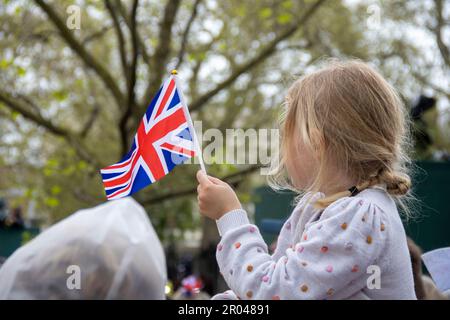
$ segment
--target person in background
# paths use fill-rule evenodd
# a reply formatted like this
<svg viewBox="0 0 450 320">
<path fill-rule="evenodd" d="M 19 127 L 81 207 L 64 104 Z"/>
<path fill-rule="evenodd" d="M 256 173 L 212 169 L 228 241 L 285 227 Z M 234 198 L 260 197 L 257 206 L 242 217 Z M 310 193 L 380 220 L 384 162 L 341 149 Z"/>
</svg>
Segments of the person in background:
<svg viewBox="0 0 450 320">
<path fill-rule="evenodd" d="M 202 291 L 203 287 L 204 287 L 202 279 L 199 276 L 191 275 L 184 278 L 181 282 L 181 286 L 177 290 L 173 296 L 173 300 L 209 300 L 210 296 L 206 292 Z"/>
<path fill-rule="evenodd" d="M 22 214 L 22 210 L 20 207 L 17 207 L 13 208 L 10 214 L 10 219 L 9 217 L 10 223 L 10 227 L 15 228 L 22 229 L 26 226 L 25 225 Z"/>
<path fill-rule="evenodd" d="M 4 199 L 0 198 L 0 227 L 5 226 L 5 224 L 8 214 L 7 209 L 6 202 Z"/>
<path fill-rule="evenodd" d="M 449 298 L 437 288 L 433 280 L 428 276 L 423 274 L 422 269 L 422 250 L 412 239 L 408 237 L 408 248 L 410 253 L 412 265 L 415 287 L 416 296 L 420 300 L 448 300 Z"/>
</svg>

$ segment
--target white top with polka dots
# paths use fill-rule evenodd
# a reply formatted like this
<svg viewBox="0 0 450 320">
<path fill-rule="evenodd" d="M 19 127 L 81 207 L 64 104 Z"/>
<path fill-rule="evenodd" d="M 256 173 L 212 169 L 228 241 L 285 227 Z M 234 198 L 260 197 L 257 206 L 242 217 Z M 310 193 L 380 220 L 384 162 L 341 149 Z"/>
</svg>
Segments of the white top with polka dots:
<svg viewBox="0 0 450 320">
<path fill-rule="evenodd" d="M 222 238 L 217 247 L 217 260 L 222 274 L 231 290 L 217 295 L 212 299 L 403 299 L 416 299 L 411 264 L 404 229 L 395 204 L 390 195 L 379 186 L 364 190 L 355 196 L 341 198 L 323 210 L 315 209 L 312 204 L 318 197 L 324 197 L 323 193 L 307 194 L 301 199 L 284 225 L 279 236 L 276 249 L 273 255 L 268 255 L 268 249 L 257 227 L 250 223 L 244 210 L 234 210 L 226 214 L 216 222 Z"/>
</svg>

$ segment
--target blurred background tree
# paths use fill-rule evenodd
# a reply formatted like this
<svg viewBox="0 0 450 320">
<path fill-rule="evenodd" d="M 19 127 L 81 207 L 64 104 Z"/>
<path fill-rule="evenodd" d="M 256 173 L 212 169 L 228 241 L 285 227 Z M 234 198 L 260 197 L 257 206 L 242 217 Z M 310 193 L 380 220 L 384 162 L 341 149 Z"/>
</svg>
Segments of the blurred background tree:
<svg viewBox="0 0 450 320">
<path fill-rule="evenodd" d="M 384 1 L 264 0 L 260 1 L 174 0 L 155 1 L 23 0 L 0 0 L 0 193 L 7 195 L 14 191 L 16 203 L 25 206 L 32 200 L 43 224 L 50 224 L 81 208 L 95 205 L 105 201 L 99 169 L 117 161 L 127 151 L 138 124 L 152 96 L 173 67 L 179 69 L 193 120 L 202 120 L 203 129 L 217 128 L 223 132 L 228 128 L 275 128 L 286 90 L 293 78 L 313 70 L 324 57 L 357 57 L 373 64 L 398 88 L 408 106 L 422 93 L 436 98 L 436 106 L 422 115 L 433 143 L 415 157 L 429 159 L 438 151 L 450 151 L 449 78 L 449 4 L 441 0 L 417 1 Z M 204 258 L 209 260 L 218 236 L 213 222 L 202 220 L 198 215 L 195 200 L 197 165 L 178 166 L 174 173 L 136 195 L 136 199 L 145 206 L 162 239 L 172 243 L 183 236 L 185 231 L 201 231 Z M 256 173 L 259 166 L 215 164 L 208 167 L 209 173 L 223 178 L 237 187 L 242 200 L 248 203 L 251 189 L 265 181 Z M 74 4 L 81 9 L 80 29 L 70 30 L 66 22 L 70 15 L 66 9 Z"/>
</svg>

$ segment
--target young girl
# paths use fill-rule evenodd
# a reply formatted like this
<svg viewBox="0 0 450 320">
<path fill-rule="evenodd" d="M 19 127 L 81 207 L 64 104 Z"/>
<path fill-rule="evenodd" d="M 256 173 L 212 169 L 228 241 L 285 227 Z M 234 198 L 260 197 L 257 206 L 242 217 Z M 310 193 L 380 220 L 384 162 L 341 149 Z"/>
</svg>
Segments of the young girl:
<svg viewBox="0 0 450 320">
<path fill-rule="evenodd" d="M 277 172 L 278 181 L 286 174 L 283 185 L 305 193 L 282 228 L 274 254 L 270 255 L 257 227 L 249 222 L 247 215 L 230 186 L 220 180 L 198 172 L 198 200 L 201 213 L 215 220 L 222 238 L 217 247 L 217 259 L 221 272 L 231 290 L 214 297 L 218 299 L 415 299 L 412 269 L 404 230 L 394 201 L 407 193 L 410 187 L 410 180 L 405 167 L 408 160 L 404 152 L 408 134 L 404 108 L 396 92 L 374 69 L 359 61 L 332 62 L 320 70 L 297 80 L 289 89 L 286 99 L 287 109 L 283 125 L 281 155 Z"/>
</svg>

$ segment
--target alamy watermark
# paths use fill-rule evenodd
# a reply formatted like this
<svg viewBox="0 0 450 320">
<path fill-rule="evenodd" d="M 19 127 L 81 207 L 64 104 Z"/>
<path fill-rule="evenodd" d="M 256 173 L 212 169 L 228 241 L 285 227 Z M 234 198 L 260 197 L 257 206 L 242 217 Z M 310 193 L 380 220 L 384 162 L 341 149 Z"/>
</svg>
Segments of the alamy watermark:
<svg viewBox="0 0 450 320">
<path fill-rule="evenodd" d="M 66 273 L 69 274 L 66 281 L 66 285 L 67 289 L 72 290 L 81 290 L 81 268 L 77 265 L 69 265 L 66 270 Z"/>
<path fill-rule="evenodd" d="M 366 21 L 366 24 L 368 29 L 377 30 L 381 28 L 381 22 L 382 10 L 380 5 L 376 3 L 373 3 L 368 6 L 366 11 L 368 15 L 368 17 Z"/>
<path fill-rule="evenodd" d="M 367 278 L 366 285 L 369 290 L 378 289 L 376 290 L 381 289 L 381 268 L 377 265 L 369 265 L 367 268 L 366 273 L 371 275 Z"/>
<path fill-rule="evenodd" d="M 81 8 L 77 5 L 71 5 L 66 8 L 67 17 L 66 21 L 66 25 L 69 30 L 80 30 L 81 28 Z"/>
<path fill-rule="evenodd" d="M 277 165 L 280 142 L 280 135 L 278 129 L 258 129 L 250 128 L 244 129 L 240 128 L 220 130 L 215 128 L 208 129 L 203 131 L 202 121 L 195 121 L 194 126 L 199 142 L 202 147 L 202 154 L 205 164 L 210 165 L 216 164 L 249 165 L 261 165 L 260 171 L 261 175 L 268 175 L 270 172 L 270 167 Z M 186 159 L 181 154 L 171 153 L 171 160 L 175 163 L 179 163 Z M 198 164 L 198 158 L 194 157 L 185 161 L 185 163 L 193 163 Z"/>
</svg>

